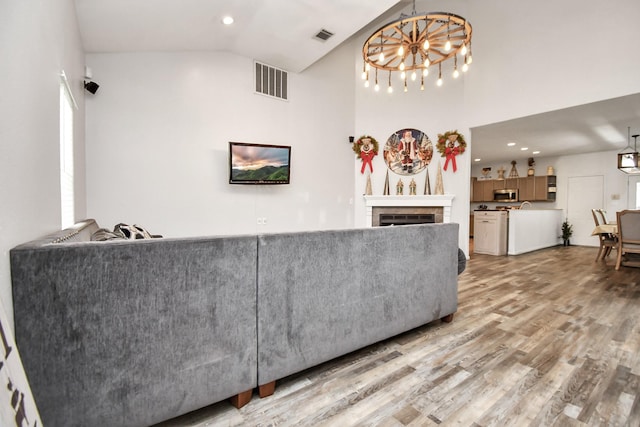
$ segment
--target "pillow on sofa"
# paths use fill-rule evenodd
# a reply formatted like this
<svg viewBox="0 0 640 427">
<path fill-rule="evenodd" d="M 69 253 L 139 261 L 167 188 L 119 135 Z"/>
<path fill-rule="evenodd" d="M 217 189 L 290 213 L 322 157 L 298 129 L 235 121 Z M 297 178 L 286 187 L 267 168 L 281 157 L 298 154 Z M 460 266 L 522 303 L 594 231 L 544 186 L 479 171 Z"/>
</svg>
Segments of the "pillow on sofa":
<svg viewBox="0 0 640 427">
<path fill-rule="evenodd" d="M 92 234 L 91 239 L 93 241 L 122 240 L 127 240 L 146 239 L 162 237 L 161 235 L 151 235 L 146 229 L 135 224 L 131 225 L 120 223 L 115 226 L 113 231 L 103 228 L 98 230 Z"/>
</svg>

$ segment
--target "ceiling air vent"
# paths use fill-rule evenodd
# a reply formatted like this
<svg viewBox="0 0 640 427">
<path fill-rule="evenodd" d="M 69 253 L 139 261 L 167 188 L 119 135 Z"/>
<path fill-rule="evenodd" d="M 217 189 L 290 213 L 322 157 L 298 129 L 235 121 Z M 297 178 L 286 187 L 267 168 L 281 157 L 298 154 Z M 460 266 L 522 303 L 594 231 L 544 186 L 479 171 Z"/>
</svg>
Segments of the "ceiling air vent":
<svg viewBox="0 0 640 427">
<path fill-rule="evenodd" d="M 321 29 L 315 36 L 315 38 L 325 41 L 327 40 L 334 35 L 333 33 L 325 29 Z"/>
<path fill-rule="evenodd" d="M 280 69 L 256 62 L 255 63 L 255 89 L 256 93 L 265 95 L 284 100 L 288 100 L 288 72 Z"/>
</svg>

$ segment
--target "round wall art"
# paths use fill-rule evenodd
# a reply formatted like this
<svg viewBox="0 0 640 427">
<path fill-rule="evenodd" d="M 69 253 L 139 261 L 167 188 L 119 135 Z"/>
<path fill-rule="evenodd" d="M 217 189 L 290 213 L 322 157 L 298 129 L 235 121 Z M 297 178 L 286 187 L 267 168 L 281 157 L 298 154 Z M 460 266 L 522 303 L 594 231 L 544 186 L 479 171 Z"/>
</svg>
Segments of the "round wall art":
<svg viewBox="0 0 640 427">
<path fill-rule="evenodd" d="M 392 134 L 387 140 L 383 151 L 385 162 L 390 170 L 401 175 L 411 175 L 419 173 L 428 166 L 433 156 L 433 145 L 426 133 L 416 129 L 401 129 Z"/>
</svg>

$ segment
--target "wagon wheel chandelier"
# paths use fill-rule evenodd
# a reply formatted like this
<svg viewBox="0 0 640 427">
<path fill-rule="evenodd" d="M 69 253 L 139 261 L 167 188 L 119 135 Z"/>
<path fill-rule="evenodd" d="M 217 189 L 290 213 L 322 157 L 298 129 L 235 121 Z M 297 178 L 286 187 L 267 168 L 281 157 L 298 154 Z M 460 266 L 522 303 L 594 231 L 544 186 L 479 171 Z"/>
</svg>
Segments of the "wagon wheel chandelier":
<svg viewBox="0 0 640 427">
<path fill-rule="evenodd" d="M 438 79 L 436 83 L 439 87 L 443 84 L 442 75 L 442 63 L 448 60 L 453 63 L 452 78 L 458 78 L 460 74 L 458 67 L 458 55 L 461 62 L 461 71 L 466 73 L 472 61 L 471 47 L 472 27 L 465 18 L 451 13 L 441 12 L 431 12 L 420 15 L 416 14 L 414 0 L 412 15 L 401 14 L 399 19 L 384 26 L 373 33 L 363 45 L 363 57 L 364 61 L 362 75 L 365 87 L 370 87 L 370 77 L 373 77 L 374 91 L 380 91 L 379 76 L 381 81 L 388 76 L 388 93 L 393 92 L 392 73 L 397 72 L 404 86 L 404 91 L 408 92 L 408 81 L 415 82 L 419 75 L 420 89 L 424 91 L 424 81 L 429 73 L 429 67 L 438 67 Z"/>
</svg>

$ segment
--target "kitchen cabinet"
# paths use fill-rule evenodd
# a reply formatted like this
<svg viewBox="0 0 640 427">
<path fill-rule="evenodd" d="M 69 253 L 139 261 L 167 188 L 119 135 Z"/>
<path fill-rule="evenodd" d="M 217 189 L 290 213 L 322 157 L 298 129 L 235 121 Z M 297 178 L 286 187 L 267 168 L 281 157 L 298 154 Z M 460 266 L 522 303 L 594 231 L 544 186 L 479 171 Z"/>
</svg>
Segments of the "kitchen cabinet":
<svg viewBox="0 0 640 427">
<path fill-rule="evenodd" d="M 520 202 L 524 201 L 537 202 L 554 202 L 556 199 L 556 176 L 528 176 L 524 177 L 487 180 L 479 180 L 476 178 L 472 178 L 471 183 L 472 187 L 471 198 L 471 202 L 492 202 L 494 199 L 494 190 L 507 189 L 518 189 L 519 193 L 518 198 Z"/>
<path fill-rule="evenodd" d="M 473 185 L 472 202 L 488 202 L 493 200 L 493 180 L 481 180 L 473 179 Z"/>
<path fill-rule="evenodd" d="M 556 189 L 556 176 L 535 176 L 535 188 L 534 201 L 555 201 Z"/>
<path fill-rule="evenodd" d="M 508 213 L 505 211 L 482 211 L 476 210 L 474 213 L 474 253 L 494 255 L 506 255 L 507 251 L 507 217 Z"/>
<path fill-rule="evenodd" d="M 534 177 L 527 176 L 527 177 L 518 178 L 519 201 L 533 201 L 535 197 L 535 193 L 534 191 L 535 185 L 535 181 Z"/>
</svg>

